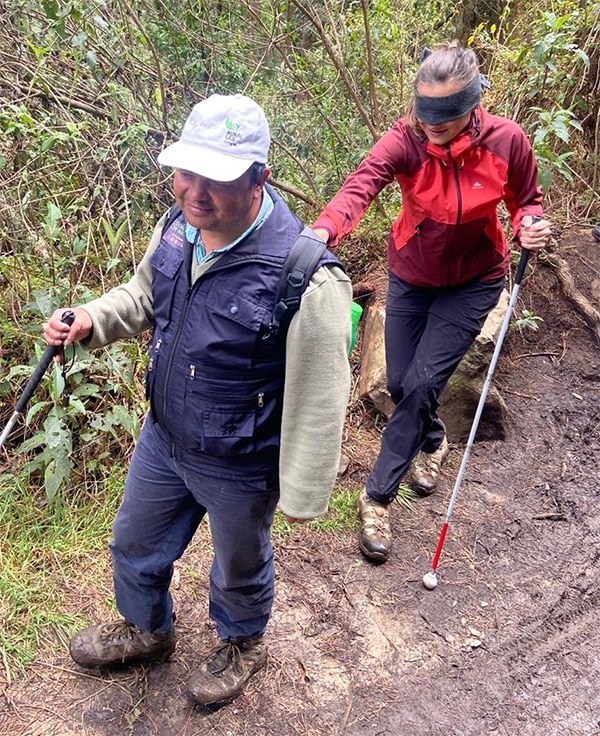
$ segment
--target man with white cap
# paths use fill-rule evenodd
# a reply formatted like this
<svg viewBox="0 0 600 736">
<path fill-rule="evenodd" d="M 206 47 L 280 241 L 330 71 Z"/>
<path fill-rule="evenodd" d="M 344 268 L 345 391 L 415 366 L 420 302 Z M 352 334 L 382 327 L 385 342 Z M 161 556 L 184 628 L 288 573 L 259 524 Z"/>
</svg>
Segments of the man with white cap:
<svg viewBox="0 0 600 736">
<path fill-rule="evenodd" d="M 214 551 L 209 590 L 209 613 L 221 641 L 192 674 L 187 691 L 194 702 L 215 708 L 239 695 L 249 677 L 265 664 L 267 652 L 264 635 L 273 604 L 274 579 L 270 529 L 277 502 L 288 521 L 305 521 L 324 513 L 335 481 L 348 393 L 351 285 L 339 262 L 326 250 L 285 335 L 268 330 L 278 283 L 286 257 L 304 226 L 268 184 L 269 126 L 261 108 L 249 97 L 213 95 L 194 106 L 179 140 L 160 153 L 159 163 L 174 168 L 173 187 L 178 209 L 160 219 L 147 250 L 133 278 L 84 306 L 74 308 L 75 319 L 71 327 L 60 320 L 64 309 L 56 310 L 43 330 L 48 344 L 63 345 L 82 340 L 90 349 L 152 328 L 146 383 L 150 409 L 134 451 L 110 546 L 117 608 L 124 619 L 88 627 L 72 638 L 69 652 L 80 666 L 94 667 L 165 660 L 175 649 L 174 606 L 169 590 L 175 560 L 183 554 L 203 517 L 208 513 Z"/>
</svg>

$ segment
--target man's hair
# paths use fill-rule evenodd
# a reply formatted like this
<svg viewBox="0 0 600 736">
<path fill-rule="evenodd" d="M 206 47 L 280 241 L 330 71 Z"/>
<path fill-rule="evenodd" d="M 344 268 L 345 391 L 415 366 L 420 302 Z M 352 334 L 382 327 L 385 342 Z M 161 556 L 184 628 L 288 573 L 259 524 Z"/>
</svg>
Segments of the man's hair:
<svg viewBox="0 0 600 736">
<path fill-rule="evenodd" d="M 266 164 L 255 162 L 250 168 L 250 183 L 251 187 L 256 186 L 262 184 L 266 167 Z"/>
<path fill-rule="evenodd" d="M 454 81 L 462 88 L 469 84 L 480 72 L 476 53 L 471 49 L 461 47 L 457 41 L 443 41 L 435 46 L 432 53 L 422 62 L 415 76 L 414 85 L 415 90 L 420 84 L 443 84 L 450 81 Z M 409 125 L 417 135 L 422 136 L 422 131 L 414 110 L 414 95 L 409 102 L 405 116 Z"/>
</svg>

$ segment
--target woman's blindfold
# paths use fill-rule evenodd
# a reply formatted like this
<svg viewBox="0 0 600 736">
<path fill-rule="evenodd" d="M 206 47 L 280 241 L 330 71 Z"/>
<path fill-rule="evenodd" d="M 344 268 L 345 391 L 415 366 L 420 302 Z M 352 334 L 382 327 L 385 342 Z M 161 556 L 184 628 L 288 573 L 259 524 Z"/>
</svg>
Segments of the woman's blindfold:
<svg viewBox="0 0 600 736">
<path fill-rule="evenodd" d="M 478 73 L 474 79 L 461 90 L 453 94 L 439 97 L 422 96 L 415 91 L 415 114 L 418 119 L 429 125 L 435 125 L 455 120 L 466 114 L 479 105 L 481 98 L 481 90 L 482 82 L 481 77 Z"/>
</svg>

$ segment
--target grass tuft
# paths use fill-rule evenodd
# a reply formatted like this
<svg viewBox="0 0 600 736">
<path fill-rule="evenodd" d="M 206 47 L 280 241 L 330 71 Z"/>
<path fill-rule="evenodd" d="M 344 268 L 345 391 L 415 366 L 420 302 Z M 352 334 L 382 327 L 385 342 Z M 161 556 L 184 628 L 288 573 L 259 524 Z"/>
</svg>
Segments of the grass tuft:
<svg viewBox="0 0 600 736">
<path fill-rule="evenodd" d="M 29 664 L 40 647 L 57 640 L 66 641 L 68 635 L 82 619 L 79 609 L 77 588 L 83 578 L 88 586 L 100 586 L 105 575 L 108 555 L 104 554 L 110 536 L 111 526 L 122 492 L 122 471 L 118 469 L 107 478 L 104 489 L 96 489 L 92 492 L 74 488 L 69 496 L 48 503 L 45 497 L 30 494 L 24 482 L 8 474 L 0 476 L 0 617 L 3 625 L 0 629 L 0 654 L 5 675 L 9 682 Z"/>
<path fill-rule="evenodd" d="M 307 523 L 307 527 L 314 531 L 319 531 L 339 533 L 344 533 L 354 531 L 358 528 L 357 505 L 359 495 L 362 491 L 362 487 L 351 489 L 336 487 L 333 492 L 329 505 L 329 509 L 326 515 Z M 415 494 L 407 485 L 401 484 L 396 500 L 400 506 L 410 512 L 414 509 Z M 287 536 L 294 527 L 287 523 L 282 514 L 277 512 L 273 527 L 273 537 Z"/>
</svg>

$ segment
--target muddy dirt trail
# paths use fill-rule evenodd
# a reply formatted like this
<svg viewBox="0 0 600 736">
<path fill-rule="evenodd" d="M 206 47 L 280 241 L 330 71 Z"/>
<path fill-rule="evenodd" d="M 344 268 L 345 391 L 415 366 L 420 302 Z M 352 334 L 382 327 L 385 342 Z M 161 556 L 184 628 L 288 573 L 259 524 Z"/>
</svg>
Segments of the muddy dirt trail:
<svg viewBox="0 0 600 736">
<path fill-rule="evenodd" d="M 520 292 L 518 306 L 544 319 L 536 332 L 510 332 L 493 382 L 507 403 L 509 418 L 505 440 L 475 443 L 453 516 L 439 566 L 439 587 L 425 591 L 420 580 L 430 565 L 464 446 L 454 445 L 437 495 L 416 502 L 412 512 L 393 505 L 394 547 L 391 559 L 384 565 L 369 564 L 357 551 L 355 531 L 338 535 L 299 527 L 276 540 L 277 596 L 270 632 L 270 662 L 236 702 L 214 713 L 193 709 L 185 699 L 186 677 L 200 655 L 214 644 L 214 633 L 206 617 L 206 575 L 211 558 L 201 538 L 178 564 L 175 591 L 178 614 L 179 647 L 169 663 L 108 674 L 78 669 L 69 659 L 64 642 L 50 642 L 23 676 L 0 691 L 0 732 L 8 736 L 194 736 L 332 736 L 451 736 L 589 736 L 600 733 L 600 565 L 600 354 L 592 331 L 572 303 L 564 298 L 553 267 L 536 261 Z M 586 298 L 600 309 L 600 247 L 586 230 L 564 232 L 557 247 Z M 349 424 L 346 442 L 352 461 L 341 483 L 355 493 L 377 451 L 378 430 L 371 414 Z M 87 600 L 90 617 L 107 611 L 108 579 L 96 602 Z M 84 581 L 69 581 L 75 597 Z"/>
</svg>

